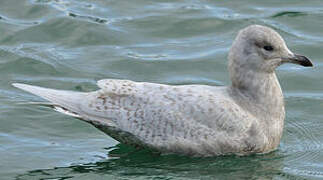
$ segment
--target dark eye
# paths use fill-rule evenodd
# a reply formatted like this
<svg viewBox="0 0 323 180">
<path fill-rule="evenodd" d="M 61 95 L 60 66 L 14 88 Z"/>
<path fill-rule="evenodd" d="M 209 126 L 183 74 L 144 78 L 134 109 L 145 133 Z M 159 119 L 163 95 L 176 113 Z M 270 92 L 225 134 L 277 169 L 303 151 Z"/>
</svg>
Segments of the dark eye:
<svg viewBox="0 0 323 180">
<path fill-rule="evenodd" d="M 271 46 L 270 45 L 262 47 L 267 51 L 273 51 L 275 49 Z"/>
</svg>

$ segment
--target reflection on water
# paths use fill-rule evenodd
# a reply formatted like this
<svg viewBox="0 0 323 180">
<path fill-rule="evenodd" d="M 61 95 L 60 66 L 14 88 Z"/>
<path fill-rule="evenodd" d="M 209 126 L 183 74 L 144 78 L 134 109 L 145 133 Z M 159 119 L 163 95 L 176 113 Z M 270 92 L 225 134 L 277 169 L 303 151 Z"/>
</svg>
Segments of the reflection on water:
<svg viewBox="0 0 323 180">
<path fill-rule="evenodd" d="M 67 179 L 71 178 L 80 179 L 109 178 L 116 177 L 120 178 L 141 179 L 149 178 L 164 179 L 180 178 L 191 179 L 224 179 L 228 177 L 228 173 L 232 174 L 231 179 L 271 179 L 275 177 L 280 177 L 293 178 L 294 176 L 284 171 L 282 161 L 284 159 L 284 155 L 279 152 L 275 152 L 265 155 L 255 155 L 247 157 L 231 156 L 208 158 L 193 158 L 184 156 L 172 155 L 163 155 L 155 154 L 147 150 L 137 150 L 128 146 L 119 144 L 115 148 L 109 152 L 109 155 L 115 157 L 114 159 L 93 163 L 78 165 L 74 165 L 67 167 L 59 167 L 51 169 L 44 169 L 29 171 L 28 173 L 17 176 L 17 179 L 29 179 L 33 178 L 44 179 Z"/>
</svg>

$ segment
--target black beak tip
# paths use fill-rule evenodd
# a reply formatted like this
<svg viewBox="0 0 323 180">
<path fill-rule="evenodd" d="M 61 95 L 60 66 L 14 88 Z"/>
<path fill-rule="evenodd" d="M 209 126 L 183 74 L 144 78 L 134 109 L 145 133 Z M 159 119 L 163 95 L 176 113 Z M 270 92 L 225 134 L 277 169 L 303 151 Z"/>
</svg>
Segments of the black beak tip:
<svg viewBox="0 0 323 180">
<path fill-rule="evenodd" d="M 305 67 L 313 67 L 314 66 L 311 61 L 304 61 L 300 63 L 302 64 L 301 65 Z"/>
<path fill-rule="evenodd" d="M 301 65 L 305 67 L 313 67 L 313 64 L 310 59 L 309 59 L 305 56 L 301 55 L 297 55 L 297 53 L 293 59 L 291 59 L 295 62 L 294 63 Z"/>
</svg>

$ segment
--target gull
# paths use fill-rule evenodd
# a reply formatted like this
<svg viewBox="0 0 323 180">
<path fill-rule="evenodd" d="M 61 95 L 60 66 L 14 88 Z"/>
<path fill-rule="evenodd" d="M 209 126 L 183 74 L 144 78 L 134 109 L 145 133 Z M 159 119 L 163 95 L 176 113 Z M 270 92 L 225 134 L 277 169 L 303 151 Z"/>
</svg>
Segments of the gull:
<svg viewBox="0 0 323 180">
<path fill-rule="evenodd" d="M 239 31 L 239 32 L 231 47 L 228 57 L 228 70 L 232 84 L 228 86 L 188 85 L 169 85 L 145 82 L 136 82 L 128 80 L 105 79 L 97 82 L 99 90 L 91 92 L 81 92 L 58 90 L 17 83 L 13 83 L 13 86 L 39 96 L 49 101 L 51 106 L 59 112 L 78 118 L 91 124 L 119 142 L 137 147 L 153 149 L 164 154 L 174 153 L 190 156 L 213 156 L 234 154 L 238 155 L 261 154 L 274 151 L 279 145 L 283 130 L 285 116 L 284 99 L 280 85 L 274 70 L 283 63 L 292 63 L 304 66 L 314 66 L 307 57 L 295 54 L 290 51 L 281 36 L 271 28 L 259 25 L 251 25 Z"/>
</svg>

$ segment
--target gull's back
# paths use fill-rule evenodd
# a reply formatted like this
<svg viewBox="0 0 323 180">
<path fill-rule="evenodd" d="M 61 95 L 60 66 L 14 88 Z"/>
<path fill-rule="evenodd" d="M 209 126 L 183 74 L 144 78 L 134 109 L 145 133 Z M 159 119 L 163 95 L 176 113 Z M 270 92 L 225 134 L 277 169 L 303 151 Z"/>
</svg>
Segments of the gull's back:
<svg viewBox="0 0 323 180">
<path fill-rule="evenodd" d="M 192 85 L 172 86 L 160 84 L 107 79 L 99 81 L 98 85 L 101 89 L 95 92 L 83 93 L 55 90 L 20 84 L 15 84 L 15 86 L 40 96 L 50 101 L 56 106 L 61 107 L 66 110 L 68 115 L 74 115 L 92 124 L 110 136 L 123 143 L 139 146 L 144 146 L 152 148 L 165 153 L 178 153 L 190 155 L 205 156 L 209 156 L 232 153 L 239 154 L 246 154 L 261 151 L 263 147 L 257 146 L 257 142 L 261 136 L 251 139 L 250 136 L 263 133 L 258 131 L 253 127 L 256 125 L 253 116 L 239 107 L 230 96 L 227 88 L 202 85 Z"/>
</svg>

